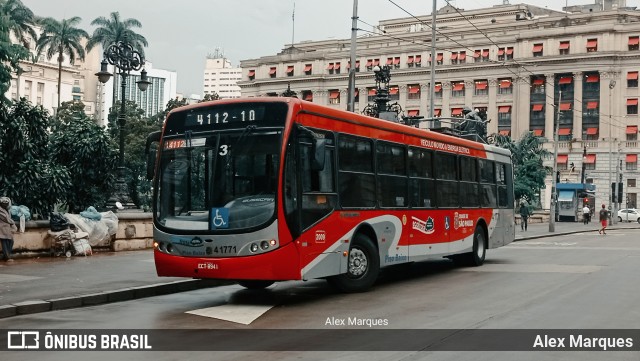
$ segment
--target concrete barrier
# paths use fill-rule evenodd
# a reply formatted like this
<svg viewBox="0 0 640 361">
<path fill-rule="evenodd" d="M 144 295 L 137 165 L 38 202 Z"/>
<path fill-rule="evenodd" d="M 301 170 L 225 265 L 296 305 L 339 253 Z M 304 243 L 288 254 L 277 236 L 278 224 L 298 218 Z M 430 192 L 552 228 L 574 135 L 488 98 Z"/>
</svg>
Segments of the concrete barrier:
<svg viewBox="0 0 640 361">
<path fill-rule="evenodd" d="M 116 252 L 151 248 L 153 243 L 153 232 L 152 213 L 124 211 L 116 213 L 118 217 L 118 229 L 116 234 L 109 240 L 104 241 L 94 247 L 94 251 L 112 251 Z M 25 233 L 14 233 L 14 245 L 13 252 L 15 257 L 37 257 L 51 254 L 52 237 L 48 234 L 49 226 L 49 221 L 28 221 L 25 225 Z"/>
</svg>

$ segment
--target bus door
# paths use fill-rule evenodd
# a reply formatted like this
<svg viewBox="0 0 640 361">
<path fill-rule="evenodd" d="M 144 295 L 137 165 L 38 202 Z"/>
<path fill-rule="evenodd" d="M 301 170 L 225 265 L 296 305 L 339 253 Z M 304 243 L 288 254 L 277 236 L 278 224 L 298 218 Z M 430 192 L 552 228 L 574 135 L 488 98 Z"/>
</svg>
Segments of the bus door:
<svg viewBox="0 0 640 361">
<path fill-rule="evenodd" d="M 451 217 L 447 216 L 448 212 L 439 211 L 435 209 L 440 198 L 437 194 L 437 190 L 434 169 L 434 151 L 419 148 L 409 147 L 408 151 L 410 203 L 411 212 L 408 221 L 410 225 L 409 240 L 411 247 L 411 259 L 418 260 L 427 256 L 449 252 L 450 229 L 452 228 Z"/>
</svg>

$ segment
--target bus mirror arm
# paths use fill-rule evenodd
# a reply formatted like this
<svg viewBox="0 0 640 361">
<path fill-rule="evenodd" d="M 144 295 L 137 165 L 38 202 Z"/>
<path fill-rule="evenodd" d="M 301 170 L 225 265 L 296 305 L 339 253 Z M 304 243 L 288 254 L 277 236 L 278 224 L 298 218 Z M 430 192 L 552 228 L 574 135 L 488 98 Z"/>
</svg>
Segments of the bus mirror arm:
<svg viewBox="0 0 640 361">
<path fill-rule="evenodd" d="M 148 180 L 152 180 L 154 176 L 155 164 L 157 152 L 154 148 L 152 151 L 151 147 L 152 143 L 160 141 L 161 131 L 157 131 L 149 134 L 146 141 L 145 148 L 145 153 L 147 158 L 146 161 L 146 176 Z"/>
</svg>

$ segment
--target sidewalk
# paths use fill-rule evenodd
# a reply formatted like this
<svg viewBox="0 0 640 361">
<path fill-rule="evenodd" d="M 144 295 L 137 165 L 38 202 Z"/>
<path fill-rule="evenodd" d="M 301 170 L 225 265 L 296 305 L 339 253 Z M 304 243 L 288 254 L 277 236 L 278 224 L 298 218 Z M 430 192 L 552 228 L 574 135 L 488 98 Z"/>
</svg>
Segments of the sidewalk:
<svg viewBox="0 0 640 361">
<path fill-rule="evenodd" d="M 13 262 L 0 262 L 0 318 L 40 312 L 109 303 L 222 285 L 230 282 L 176 278 L 161 278 L 156 275 L 152 249 L 136 251 L 96 253 L 92 256 L 56 257 L 47 257 L 24 259 L 17 259 Z M 584 232 L 596 232 L 599 226 L 594 221 L 587 225 L 580 223 L 556 222 L 554 234 L 548 231 L 548 223 L 529 224 L 527 232 L 520 230 L 520 225 L 516 225 L 516 241 Z M 609 229 L 640 229 L 640 223 L 619 223 Z"/>
</svg>

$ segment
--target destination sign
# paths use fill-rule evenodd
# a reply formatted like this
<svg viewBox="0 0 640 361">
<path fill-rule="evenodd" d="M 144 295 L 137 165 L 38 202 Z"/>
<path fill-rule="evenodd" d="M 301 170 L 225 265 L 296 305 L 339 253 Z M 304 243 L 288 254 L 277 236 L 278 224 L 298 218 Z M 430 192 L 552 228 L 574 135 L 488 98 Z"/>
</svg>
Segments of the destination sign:
<svg viewBox="0 0 640 361">
<path fill-rule="evenodd" d="M 265 105 L 255 104 L 232 107 L 215 108 L 196 110 L 186 115 L 185 126 L 189 127 L 200 126 L 222 125 L 232 123 L 252 123 L 264 121 L 265 116 Z"/>
<path fill-rule="evenodd" d="M 284 127 L 288 110 L 288 104 L 283 102 L 258 102 L 247 100 L 248 101 L 231 103 L 213 102 L 182 110 L 178 109 L 169 115 L 165 128 L 165 136 L 184 134 L 187 131 L 199 132 L 238 129 L 244 129 L 249 126 L 262 127 Z"/>
</svg>

